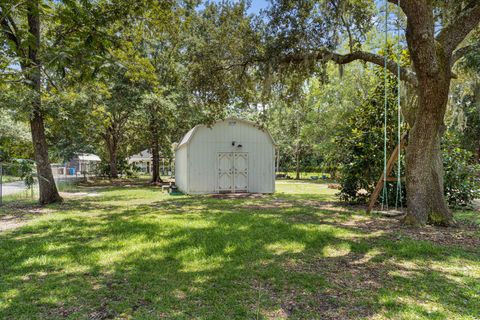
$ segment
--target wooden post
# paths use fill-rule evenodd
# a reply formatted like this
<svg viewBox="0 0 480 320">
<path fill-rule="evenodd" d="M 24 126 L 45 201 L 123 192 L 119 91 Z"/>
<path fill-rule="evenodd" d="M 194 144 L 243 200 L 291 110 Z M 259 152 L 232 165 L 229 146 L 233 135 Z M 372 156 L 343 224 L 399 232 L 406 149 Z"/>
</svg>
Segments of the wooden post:
<svg viewBox="0 0 480 320">
<path fill-rule="evenodd" d="M 396 146 L 391 155 L 387 163 L 386 172 L 385 171 L 386 178 L 383 172 L 378 180 L 375 188 L 370 198 L 369 204 L 367 210 L 367 214 L 371 213 L 372 210 L 382 190 L 384 185 L 384 181 L 397 181 L 397 177 L 389 177 L 390 172 L 392 171 L 394 166 L 397 161 L 399 152 L 399 148 L 402 149 L 406 146 L 406 142 L 407 132 L 402 137 L 399 145 Z"/>
<path fill-rule="evenodd" d="M 276 148 L 275 152 L 276 156 L 275 158 L 276 158 L 275 160 L 276 164 L 275 173 L 278 173 L 279 171 L 279 166 L 280 156 L 280 152 L 279 148 Z"/>
</svg>

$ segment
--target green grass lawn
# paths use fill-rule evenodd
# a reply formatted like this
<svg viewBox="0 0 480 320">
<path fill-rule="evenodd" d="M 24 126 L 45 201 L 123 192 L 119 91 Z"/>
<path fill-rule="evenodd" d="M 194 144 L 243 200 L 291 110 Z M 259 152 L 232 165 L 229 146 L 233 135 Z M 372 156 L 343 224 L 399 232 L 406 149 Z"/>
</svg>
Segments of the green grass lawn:
<svg viewBox="0 0 480 320">
<path fill-rule="evenodd" d="M 11 227 L 0 233 L 0 319 L 317 319 L 480 319 L 480 231 L 473 220 L 478 218 L 478 212 L 461 212 L 461 228 L 442 229 L 430 227 L 414 230 L 400 226 L 396 220 L 366 215 L 361 210 L 333 202 L 336 191 L 317 183 L 282 181 L 277 184 L 277 194 L 239 198 L 203 196 L 170 196 L 155 188 L 130 184 L 123 186 L 86 186 L 76 188 L 77 194 L 66 195 L 66 203 L 40 208 L 30 202 L 10 202 L 0 210 L 0 223 L 10 223 Z"/>
<path fill-rule="evenodd" d="M 299 173 L 300 179 L 305 180 L 312 180 L 312 177 L 318 177 L 316 178 L 320 181 L 323 181 L 322 176 L 326 176 L 329 180 L 330 176 L 331 175 L 323 172 L 308 172 L 300 171 Z M 279 171 L 276 173 L 281 174 L 286 174 L 292 179 L 296 177 L 296 172 L 294 171 Z M 314 180 L 312 181 L 316 181 L 318 180 Z"/>
<path fill-rule="evenodd" d="M 21 178 L 17 176 L 6 175 L 2 175 L 2 183 L 6 183 L 18 181 L 22 181 L 22 178 Z"/>
</svg>

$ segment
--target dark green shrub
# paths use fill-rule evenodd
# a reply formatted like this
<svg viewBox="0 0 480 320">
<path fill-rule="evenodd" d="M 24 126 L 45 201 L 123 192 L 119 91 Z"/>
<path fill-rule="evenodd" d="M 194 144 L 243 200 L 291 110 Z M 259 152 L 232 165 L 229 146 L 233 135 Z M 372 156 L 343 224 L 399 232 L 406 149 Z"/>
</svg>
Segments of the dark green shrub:
<svg viewBox="0 0 480 320">
<path fill-rule="evenodd" d="M 443 160 L 445 172 L 444 180 L 445 190 L 445 194 L 448 204 L 453 208 L 465 207 L 471 205 L 472 201 L 480 196 L 480 178 L 479 180 L 480 165 L 475 163 L 473 155 L 471 152 L 461 148 L 452 146 L 452 144 L 457 144 L 448 136 L 444 139 L 443 150 Z"/>
</svg>

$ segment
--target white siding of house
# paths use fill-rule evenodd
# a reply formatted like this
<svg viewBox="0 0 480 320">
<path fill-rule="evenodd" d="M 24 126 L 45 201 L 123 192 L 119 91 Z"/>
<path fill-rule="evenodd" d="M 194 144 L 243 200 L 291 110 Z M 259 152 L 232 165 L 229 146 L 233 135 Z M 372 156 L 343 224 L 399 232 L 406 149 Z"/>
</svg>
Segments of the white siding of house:
<svg viewBox="0 0 480 320">
<path fill-rule="evenodd" d="M 188 193 L 216 193 L 218 176 L 217 163 L 217 152 L 248 152 L 248 191 L 256 193 L 273 193 L 275 188 L 274 179 L 274 160 L 275 156 L 274 145 L 270 135 L 246 121 L 231 119 L 218 122 L 211 128 L 200 126 L 196 128 L 187 143 L 177 150 L 177 157 L 183 153 L 182 149 L 188 149 L 188 174 L 184 174 L 183 168 L 179 168 L 181 173 L 176 172 L 177 185 Z M 189 187 L 183 187 L 185 180 Z M 237 148 L 238 144 L 242 144 L 242 148 Z M 237 143 L 232 147 L 232 141 Z M 177 164 L 182 165 L 181 161 Z"/>
</svg>

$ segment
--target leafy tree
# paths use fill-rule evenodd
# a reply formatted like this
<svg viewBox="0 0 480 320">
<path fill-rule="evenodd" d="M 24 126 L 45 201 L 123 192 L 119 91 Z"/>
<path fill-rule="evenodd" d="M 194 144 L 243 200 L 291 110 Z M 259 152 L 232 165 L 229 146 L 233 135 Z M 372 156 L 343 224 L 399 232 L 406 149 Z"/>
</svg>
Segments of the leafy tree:
<svg viewBox="0 0 480 320">
<path fill-rule="evenodd" d="M 104 89 L 100 86 L 89 84 L 78 84 L 74 86 L 64 88 L 61 92 L 55 94 L 48 97 L 46 103 L 52 109 L 58 110 L 56 116 L 47 120 L 47 139 L 50 145 L 51 157 L 60 161 L 68 161 L 75 153 L 97 153 L 97 147 L 100 143 L 100 138 L 97 133 L 100 129 L 100 124 L 99 119 L 101 119 L 98 109 L 92 108 L 100 98 Z"/>
<path fill-rule="evenodd" d="M 271 107 L 266 110 L 267 125 L 279 148 L 280 155 L 284 166 L 288 164 L 286 160 L 291 159 L 291 162 L 295 168 L 295 179 L 300 179 L 300 175 L 302 158 L 312 152 L 315 143 L 312 129 L 315 125 L 316 116 L 313 104 L 308 99 L 308 94 L 303 92 L 295 97 L 287 99 L 280 96 L 272 102 Z"/>
<path fill-rule="evenodd" d="M 163 157 L 171 159 L 171 147 L 174 129 L 178 128 L 177 123 L 186 119 L 180 120 L 182 106 L 188 105 L 188 93 L 185 86 L 186 68 L 185 42 L 188 36 L 185 31 L 190 21 L 182 18 L 189 15 L 191 8 L 182 6 L 177 4 L 166 14 L 162 24 L 157 19 L 153 19 L 141 26 L 141 36 L 136 39 L 141 57 L 147 61 L 148 68 L 145 68 L 143 78 L 150 79 L 145 84 L 145 90 L 137 114 L 138 127 L 144 129 L 141 138 L 148 142 L 148 147 L 152 152 L 152 183 L 161 183 L 160 172 L 160 153 Z"/>
<path fill-rule="evenodd" d="M 156 93 L 145 94 L 142 99 L 141 107 L 138 120 L 142 123 L 138 126 L 145 129 L 143 136 L 148 142 L 152 155 L 152 183 L 157 183 L 161 182 L 160 173 L 160 154 L 165 157 L 171 158 L 171 144 L 172 144 L 170 132 L 174 129 L 175 122 L 175 97 L 167 96 L 162 92 L 155 94 Z"/>
<path fill-rule="evenodd" d="M 321 157 L 322 163 L 322 169 L 330 174 L 333 179 L 337 178 L 338 171 L 343 169 L 344 160 L 346 156 L 342 152 L 346 151 L 343 145 L 339 144 L 339 137 L 348 137 L 353 129 L 357 128 L 356 122 L 346 120 L 358 113 L 378 84 L 378 77 L 374 72 L 374 68 L 358 63 L 353 63 L 345 67 L 339 69 L 335 66 L 331 65 L 327 66 L 326 73 L 328 81 L 321 82 L 309 80 L 312 84 L 309 90 L 309 100 L 314 106 L 315 112 L 311 114 L 313 126 L 310 126 L 309 134 L 313 136 L 315 142 L 314 147 L 315 152 Z"/>
<path fill-rule="evenodd" d="M 449 131 L 453 131 L 459 138 L 458 140 L 463 148 L 474 153 L 476 161 L 480 161 L 480 57 L 479 50 L 473 50 L 468 53 L 463 61 L 456 67 L 456 78 L 452 82 L 452 86 L 447 113 L 447 123 Z M 477 30 L 469 44 L 480 49 L 480 30 Z"/>
<path fill-rule="evenodd" d="M 40 204 L 62 201 L 55 184 L 50 166 L 45 126 L 45 122 L 56 114 L 54 110 L 48 110 L 44 100 L 45 94 L 54 95 L 63 90 L 63 83 L 73 79 L 78 80 L 95 74 L 105 61 L 98 53 L 105 53 L 115 40 L 116 30 L 128 27 L 128 13 L 138 12 L 145 3 L 124 1 L 112 3 L 108 2 L 72 1 L 42 1 L 38 0 L 18 1 L 14 0 L 0 3 L 0 38 L 3 56 L 1 63 L 4 67 L 2 74 L 9 81 L 18 85 L 17 90 L 25 94 L 24 103 L 19 106 L 24 113 L 30 125 L 34 154 L 38 176 L 40 193 L 39 200 Z M 123 23 L 116 23 L 123 18 Z M 10 108 L 17 108 L 13 104 Z"/>
<path fill-rule="evenodd" d="M 453 132 L 448 132 L 445 136 L 442 143 L 443 156 L 444 166 L 446 171 L 445 178 L 445 192 L 446 198 L 450 206 L 456 208 L 463 207 L 471 205 L 472 201 L 480 196 L 480 181 L 478 175 L 480 171 L 480 166 L 477 162 L 473 161 L 475 155 L 470 151 L 459 147 L 461 144 Z"/>
<path fill-rule="evenodd" d="M 40 30 L 41 10 L 41 3 L 37 0 L 32 0 L 24 2 L 16 1 L 9 3 L 2 3 L 0 6 L 0 17 L 2 39 L 1 37 L 2 45 L 8 48 L 7 53 L 11 59 L 9 63 L 19 65 L 22 73 L 23 83 L 31 90 L 29 103 L 30 109 L 30 124 L 36 165 L 39 178 L 40 192 L 39 202 L 43 204 L 60 201 L 62 200 L 57 191 L 49 161 L 47 141 L 45 136 L 44 117 L 44 111 L 42 108 L 42 73 L 43 65 L 40 54 L 41 46 L 41 34 Z"/>
<path fill-rule="evenodd" d="M 257 99 L 250 88 L 251 81 L 263 78 L 263 91 L 267 92 L 286 83 L 301 88 L 305 80 L 314 75 L 324 78 L 326 62 L 333 62 L 341 65 L 360 60 L 384 67 L 385 59 L 377 50 L 365 51 L 361 46 L 372 27 L 377 10 L 375 2 L 366 0 L 304 1 L 278 0 L 273 2 L 265 17 L 254 23 L 237 7 L 224 6 L 216 11 L 219 17 L 228 16 L 227 11 L 234 16 L 228 21 L 218 20 L 224 30 L 236 24 L 237 31 L 248 25 L 246 36 L 255 35 L 249 42 L 251 46 L 242 46 L 244 42 L 232 32 L 221 53 L 212 54 L 217 60 L 209 60 L 210 81 L 204 80 L 207 84 L 224 90 L 204 90 L 208 95 L 225 101 L 227 97 L 236 96 L 245 99 Z M 404 222 L 413 225 L 423 225 L 427 223 L 442 225 L 454 224 L 454 220 L 445 200 L 440 141 L 445 128 L 444 123 L 453 65 L 475 47 L 461 44 L 467 39 L 480 22 L 480 3 L 475 0 L 467 0 L 447 2 L 416 0 L 388 0 L 390 12 L 394 10 L 399 12 L 401 21 L 406 21 L 404 34 L 409 55 L 409 63 L 400 67 L 400 77 L 418 97 L 417 104 L 403 110 L 410 127 L 406 158 L 407 213 Z M 397 61 L 387 58 L 386 68 L 393 74 L 397 74 L 398 66 Z M 342 35 L 347 35 L 349 44 L 347 54 L 336 51 L 342 43 Z M 245 88 L 239 88 L 234 82 L 241 78 Z M 229 46 L 233 41 L 237 41 L 235 46 Z M 227 94 L 233 91 L 239 94 Z"/>
<path fill-rule="evenodd" d="M 260 36 L 254 27 L 258 22 L 256 18 L 246 15 L 247 1 L 232 2 L 228 1 L 219 3 L 213 2 L 206 3 L 204 8 L 191 15 L 186 31 L 191 36 L 186 40 L 187 64 L 186 86 L 193 95 L 193 104 L 197 106 L 200 120 L 199 122 L 210 124 L 217 119 L 225 116 L 228 107 L 241 105 L 246 106 L 260 104 L 262 94 L 257 82 L 258 70 L 250 68 L 259 50 Z"/>
<path fill-rule="evenodd" d="M 32 157 L 32 150 L 28 127 L 21 121 L 15 121 L 11 115 L 7 112 L 2 112 L 0 115 L 0 162 L 8 162 L 14 159 L 28 159 Z"/>
<path fill-rule="evenodd" d="M 447 206 L 444 195 L 443 167 L 441 157 L 440 141 L 444 128 L 444 121 L 452 72 L 452 66 L 470 50 L 471 46 L 459 47 L 480 21 L 480 3 L 474 0 L 443 3 L 418 0 L 407 0 L 403 1 L 389 0 L 391 4 L 401 12 L 402 18 L 406 16 L 406 29 L 405 36 L 410 58 L 410 67 L 400 67 L 400 78 L 413 87 L 418 96 L 418 103 L 416 107 L 405 111 L 405 116 L 411 127 L 406 157 L 407 212 L 405 223 L 415 225 L 422 225 L 426 223 L 446 225 L 454 223 L 453 217 Z M 286 65 L 290 69 L 294 66 L 310 75 L 320 64 L 330 61 L 340 64 L 345 64 L 360 60 L 383 66 L 385 58 L 377 53 L 364 51 L 352 45 L 349 53 L 343 54 L 333 51 L 338 45 L 337 28 L 352 35 L 360 44 L 365 33 L 371 26 L 372 17 L 375 12 L 374 3 L 366 0 L 354 1 L 295 1 L 279 0 L 274 3 L 270 14 L 271 20 L 268 31 L 272 56 L 267 60 L 270 65 L 274 61 L 279 65 Z M 387 69 L 396 75 L 398 66 L 394 60 L 387 60 Z M 346 23 L 340 18 L 345 15 L 349 15 L 354 19 L 352 24 Z M 271 68 L 282 72 L 281 68 Z"/>
<path fill-rule="evenodd" d="M 383 148 L 384 134 L 384 101 L 385 83 L 383 77 L 383 72 L 380 68 L 376 68 L 376 83 L 363 103 L 344 119 L 345 127 L 342 134 L 336 137 L 336 161 L 342 165 L 340 173 L 342 188 L 340 194 L 341 199 L 351 202 L 365 202 L 372 192 L 378 179 L 383 172 L 384 158 Z M 387 112 L 387 158 L 397 144 L 397 114 L 396 97 L 397 93 L 396 80 L 393 76 L 389 76 L 387 81 L 388 87 Z M 388 185 L 387 194 L 395 194 L 392 189 Z M 381 200 L 387 203 L 395 199 L 389 199 Z M 363 189 L 368 193 L 359 193 Z"/>
</svg>

